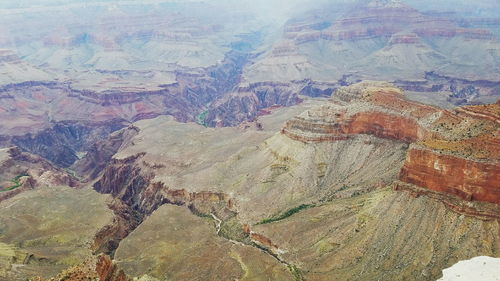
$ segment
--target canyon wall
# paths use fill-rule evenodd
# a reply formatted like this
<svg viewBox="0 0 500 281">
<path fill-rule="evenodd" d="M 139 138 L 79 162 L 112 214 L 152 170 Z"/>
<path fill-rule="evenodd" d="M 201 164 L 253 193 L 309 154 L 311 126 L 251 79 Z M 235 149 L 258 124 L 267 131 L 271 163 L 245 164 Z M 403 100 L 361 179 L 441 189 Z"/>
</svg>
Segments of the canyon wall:
<svg viewBox="0 0 500 281">
<path fill-rule="evenodd" d="M 403 182 L 431 190 L 456 196 L 464 200 L 500 204 L 500 158 L 498 126 L 500 122 L 500 104 L 464 107 L 451 110 L 445 110 L 406 100 L 402 91 L 389 84 L 376 82 L 364 82 L 339 89 L 335 94 L 331 103 L 306 112 L 288 121 L 280 132 L 292 139 L 307 143 L 335 141 L 348 139 L 358 134 L 364 134 L 406 142 L 411 145 L 399 178 Z"/>
<path fill-rule="evenodd" d="M 406 162 L 400 174 L 400 180 L 404 182 L 413 184 L 427 188 L 435 191 L 444 192 L 456 195 L 467 201 L 482 201 L 500 204 L 500 163 L 483 162 L 471 160 L 450 155 L 437 153 L 427 149 L 415 147 L 410 149 L 407 156 Z"/>
</svg>

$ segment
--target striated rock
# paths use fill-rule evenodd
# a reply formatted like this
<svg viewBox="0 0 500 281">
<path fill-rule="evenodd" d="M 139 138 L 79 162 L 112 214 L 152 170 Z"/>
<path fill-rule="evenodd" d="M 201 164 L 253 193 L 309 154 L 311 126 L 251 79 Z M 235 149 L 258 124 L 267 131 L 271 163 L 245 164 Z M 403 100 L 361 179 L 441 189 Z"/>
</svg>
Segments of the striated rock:
<svg viewBox="0 0 500 281">
<path fill-rule="evenodd" d="M 407 154 L 404 166 L 399 174 L 401 181 L 436 191 L 454 195 L 468 201 L 479 201 L 500 204 L 500 163 L 500 138 L 498 127 L 500 120 L 500 104 L 464 107 L 453 110 L 444 110 L 410 101 L 405 98 L 403 93 L 389 84 L 376 82 L 365 82 L 340 89 L 335 94 L 337 102 L 308 111 L 288 121 L 280 132 L 290 138 L 307 143 L 345 140 L 359 134 L 366 134 L 381 138 L 392 139 L 413 144 Z"/>
<path fill-rule="evenodd" d="M 402 2 L 395 3 L 382 3 L 385 1 L 373 1 L 365 5 L 359 5 L 341 18 L 333 21 L 329 27 L 319 31 L 312 25 L 289 26 L 286 30 L 288 38 L 293 38 L 301 43 L 313 40 L 349 40 L 351 41 L 375 38 L 390 38 L 392 35 L 404 30 L 410 30 L 419 36 L 426 37 L 442 37 L 449 38 L 459 36 L 463 36 L 468 39 L 476 39 L 489 40 L 493 38 L 493 34 L 489 31 L 485 29 L 469 28 L 460 28 L 450 19 L 443 17 L 436 17 L 430 14 L 424 15 L 417 10 Z"/>
<path fill-rule="evenodd" d="M 497 69 L 498 60 L 496 55 L 500 49 L 500 45 L 497 41 L 497 21 L 485 19 L 485 24 L 474 24 L 464 23 L 457 19 L 457 14 L 438 14 L 422 12 L 428 8 L 415 2 L 402 1 L 397 4 L 387 1 L 343 1 L 325 4 L 320 8 L 312 6 L 312 10 L 296 16 L 286 23 L 282 37 L 269 50 L 259 55 L 245 71 L 246 81 L 287 81 L 307 79 L 318 81 L 327 81 L 338 80 L 345 75 L 353 76 L 354 82 L 370 79 L 393 81 L 409 90 L 443 92 L 454 94 L 474 85 L 475 95 L 450 101 L 456 105 L 467 104 L 490 103 L 493 96 L 498 96 L 497 86 L 500 79 Z M 431 72 L 435 72 L 448 78 L 437 81 L 434 77 L 426 75 Z"/>
<path fill-rule="evenodd" d="M 393 190 L 398 191 L 404 191 L 409 193 L 411 197 L 417 198 L 423 195 L 428 198 L 432 198 L 439 202 L 443 203 L 448 209 L 460 214 L 465 214 L 473 218 L 486 221 L 493 221 L 500 218 L 500 214 L 498 211 L 498 205 L 494 203 L 464 200 L 463 198 L 455 195 L 457 193 L 450 193 L 439 191 L 434 191 L 425 187 L 420 187 L 416 185 L 400 181 L 395 181 L 393 184 Z"/>
<path fill-rule="evenodd" d="M 316 108 L 315 110 L 308 111 L 288 121 L 282 129 L 282 133 L 293 139 L 305 142 L 316 142 L 348 139 L 350 135 L 367 134 L 382 138 L 387 138 L 410 143 L 422 138 L 430 133 L 418 123 L 418 118 L 436 112 L 437 109 L 405 100 L 400 90 L 384 83 L 365 82 L 347 87 L 340 88 L 334 96 L 347 104 L 332 104 Z"/>
<path fill-rule="evenodd" d="M 423 148 L 413 147 L 408 152 L 405 164 L 400 175 L 400 179 L 405 182 L 428 188 L 435 191 L 444 192 L 456 195 L 467 201 L 482 201 L 500 204 L 500 189 L 498 185 L 500 182 L 500 162 L 481 162 L 445 154 Z"/>
<path fill-rule="evenodd" d="M 325 119 L 325 115 L 313 117 L 310 112 L 307 113 L 308 117 L 306 118 L 297 117 L 293 120 L 288 122 L 282 130 L 282 133 L 293 139 L 305 142 L 317 142 L 341 140 L 349 139 L 349 135 L 368 134 L 378 137 L 398 140 L 410 143 L 416 140 L 419 134 L 424 134 L 414 119 L 406 118 L 393 114 L 389 114 L 381 112 L 360 112 L 348 117 L 345 111 L 340 113 L 335 113 L 331 118 Z M 327 112 L 331 112 L 331 108 L 324 108 Z"/>
</svg>

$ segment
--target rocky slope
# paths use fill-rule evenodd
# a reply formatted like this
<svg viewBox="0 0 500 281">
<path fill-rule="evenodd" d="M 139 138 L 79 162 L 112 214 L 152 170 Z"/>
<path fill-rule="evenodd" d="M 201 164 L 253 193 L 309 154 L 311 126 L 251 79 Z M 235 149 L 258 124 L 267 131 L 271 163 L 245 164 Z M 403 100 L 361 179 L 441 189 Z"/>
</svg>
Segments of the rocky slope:
<svg viewBox="0 0 500 281">
<path fill-rule="evenodd" d="M 499 174 L 498 125 L 500 121 L 499 104 L 465 107 L 449 111 L 440 109 L 406 100 L 401 90 L 386 84 L 367 82 L 340 89 L 335 96 L 348 104 L 325 106 L 314 111 L 306 112 L 288 122 L 281 132 L 293 139 L 305 142 L 318 142 L 344 140 L 358 134 L 367 134 L 382 138 L 393 139 L 413 144 L 409 149 L 404 166 L 400 174 L 401 181 L 437 191 L 454 194 L 466 200 L 499 203 L 499 191 L 496 184 L 500 179 Z"/>
<path fill-rule="evenodd" d="M 169 116 L 139 121 L 112 134 L 109 138 L 95 144 L 87 155 L 73 166 L 97 192 L 107 194 L 106 218 L 90 230 L 85 250 L 111 255 L 99 257 L 83 255 L 59 268 L 76 265 L 59 276 L 99 276 L 113 280 L 168 278 L 172 280 L 202 280 L 208 276 L 214 279 L 290 280 L 377 279 L 405 280 L 409 279 L 436 280 L 443 270 L 459 260 L 479 255 L 499 256 L 500 245 L 496 234 L 499 230 L 496 179 L 498 163 L 497 154 L 498 104 L 445 110 L 407 100 L 402 90 L 388 83 L 365 82 L 338 89 L 331 99 L 305 99 L 301 104 L 284 108 L 274 107 L 251 122 L 233 128 L 209 128 L 193 123 L 179 123 Z M 36 188 L 9 199 L 14 200 L 45 190 Z M 451 176 L 453 185 L 435 184 Z M 8 252 L 17 257 L 25 248 Z M 87 208 L 88 202 L 82 201 L 78 208 Z M 485 179 L 472 182 L 472 177 Z M 408 245 L 424 245 L 416 249 Z"/>
<path fill-rule="evenodd" d="M 26 191 L 12 198 L 0 202 L 0 228 L 1 232 L 0 239 L 1 250 L 0 259 L 0 280 L 25 280 L 31 277 L 38 276 L 45 278 L 51 277 L 64 269 L 81 263 L 92 256 L 90 245 L 96 232 L 110 221 L 113 213 L 107 208 L 106 197 L 88 189 L 75 189 L 67 187 L 45 187 L 37 189 Z"/>
<path fill-rule="evenodd" d="M 306 280 L 330 280 L 334 279 L 355 280 L 435 280 L 441 276 L 441 270 L 452 265 L 460 260 L 467 259 L 480 255 L 499 257 L 500 242 L 498 238 L 499 225 L 498 220 L 481 220 L 473 217 L 460 215 L 454 212 L 439 201 L 423 196 L 416 198 L 409 193 L 392 191 L 389 187 L 348 199 L 335 200 L 317 207 L 307 209 L 286 219 L 254 227 L 253 230 L 267 237 L 284 251 L 283 258 L 297 265 L 303 272 Z"/>
<path fill-rule="evenodd" d="M 210 129 L 194 124 L 181 124 L 165 117 L 141 121 L 115 134 L 105 143 L 97 145 L 94 152 L 75 166 L 91 167 L 100 149 L 104 150 L 104 155 L 113 155 L 108 166 L 101 171 L 83 168 L 95 190 L 113 196 L 114 220 L 97 231 L 92 249 L 110 254 L 129 276 L 140 276 L 147 273 L 157 278 L 166 275 L 178 281 L 189 275 L 193 280 L 204 274 L 217 274 L 211 271 L 184 271 L 184 265 L 195 266 L 198 262 L 205 264 L 216 250 L 221 258 L 239 262 L 243 271 L 228 268 L 223 271 L 232 276 L 253 275 L 253 265 L 243 258 L 252 248 L 258 248 L 259 259 L 275 258 L 280 274 L 291 274 L 302 280 L 326 280 L 340 276 L 347 278 L 421 278 L 431 280 L 439 276 L 441 269 L 456 261 L 474 254 L 498 255 L 498 242 L 492 233 L 498 230 L 498 209 L 495 203 L 497 166 L 495 139 L 498 126 L 497 105 L 444 110 L 405 99 L 404 92 L 388 83 L 366 82 L 337 90 L 331 101 L 312 107 L 308 101 L 299 106 L 271 110 L 271 115 L 259 116 L 252 127 Z M 401 245 L 413 225 L 439 225 L 435 232 L 430 230 L 413 239 L 428 246 L 430 250 L 417 252 L 426 259 L 418 263 L 391 254 L 375 258 L 382 245 Z M 182 247 L 171 254 L 171 242 L 180 234 L 171 231 L 172 223 L 194 235 L 200 232 L 211 233 L 206 243 Z M 137 250 L 135 245 L 148 237 L 159 237 L 143 256 Z M 441 158 L 458 157 L 464 163 L 462 170 L 454 166 L 451 174 Z M 462 223 L 464 238 L 473 232 L 482 234 L 469 240 L 453 236 L 449 230 Z M 415 151 L 422 148 L 439 161 L 438 169 L 424 157 L 415 157 Z M 483 170 L 485 181 L 475 181 L 472 187 L 468 178 L 479 172 L 477 165 L 491 165 Z M 447 177 L 453 177 L 457 185 L 435 185 Z M 192 246 L 198 254 L 200 260 L 186 260 Z M 289 242 L 303 232 L 309 233 L 299 242 Z M 474 146 L 477 138 L 485 140 L 481 150 Z M 279 271 L 267 271 L 261 278 L 269 278 Z M 166 226 L 162 223 L 165 216 L 171 216 L 172 222 Z M 372 253 L 363 258 L 356 256 L 357 251 Z M 399 229 L 396 236 L 389 236 L 395 224 Z M 473 195 L 464 197 L 460 190 L 471 190 Z M 480 240 L 485 241 L 480 247 L 469 247 Z M 381 274 L 380 267 L 396 268 Z M 344 258 L 332 263 L 332 256 Z M 166 257 L 168 263 L 154 257 Z M 456 212 L 468 215 L 465 220 Z M 306 108 L 304 113 L 289 119 Z M 436 233 L 449 233 L 438 237 Z"/>
<path fill-rule="evenodd" d="M 267 21 L 256 3 L 174 1 L 170 3 L 122 1 L 114 3 L 98 1 L 54 3 L 51 7 L 30 6 L 22 1 L 16 4 L 23 9 L 0 8 L 0 227 L 0 280 L 74 280 L 144 281 L 177 280 L 437 280 L 443 268 L 478 255 L 500 257 L 500 187 L 500 99 L 498 23 L 492 8 L 478 0 L 469 12 L 446 13 L 422 10 L 436 6 L 428 1 L 377 0 L 316 2 L 285 22 L 286 11 L 278 11 Z M 366 78 L 385 79 L 394 83 L 358 81 Z M 285 26 L 275 26 L 282 18 Z"/>
</svg>

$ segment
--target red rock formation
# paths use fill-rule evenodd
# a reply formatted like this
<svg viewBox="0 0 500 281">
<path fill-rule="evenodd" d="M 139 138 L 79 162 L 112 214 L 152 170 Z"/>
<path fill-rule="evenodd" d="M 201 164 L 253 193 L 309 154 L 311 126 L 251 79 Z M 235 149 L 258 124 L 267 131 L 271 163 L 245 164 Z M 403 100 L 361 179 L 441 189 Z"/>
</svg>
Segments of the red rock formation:
<svg viewBox="0 0 500 281">
<path fill-rule="evenodd" d="M 346 103 L 320 107 L 309 111 L 287 122 L 281 132 L 292 139 L 304 142 L 320 142 L 346 140 L 358 134 L 366 134 L 381 138 L 392 139 L 414 144 L 408 152 L 407 158 L 400 174 L 400 180 L 405 183 L 423 187 L 429 190 L 453 195 L 468 201 L 479 201 L 500 204 L 500 136 L 498 128 L 500 121 L 500 104 L 464 107 L 453 110 L 444 110 L 406 100 L 400 90 L 383 83 L 367 82 L 339 89 L 336 96 Z"/>
<path fill-rule="evenodd" d="M 273 243 L 270 239 L 261 234 L 253 232 L 250 232 L 250 238 L 255 242 L 268 249 L 274 253 L 277 253 L 279 249 L 279 247 Z"/>
<path fill-rule="evenodd" d="M 82 263 L 71 267 L 64 270 L 56 276 L 49 279 L 46 281 L 79 281 L 88 280 L 111 281 L 132 281 L 132 278 L 127 277 L 123 270 L 119 269 L 110 257 L 106 255 L 102 255 L 98 256 L 93 256 Z M 36 277 L 29 280 L 38 281 L 45 281 L 46 279 L 40 277 Z"/>
<path fill-rule="evenodd" d="M 450 155 L 437 153 L 427 149 L 412 148 L 408 152 L 405 164 L 401 171 L 400 180 L 404 182 L 409 183 L 428 188 L 435 191 L 444 192 L 456 195 L 467 201 L 475 200 L 500 204 L 500 163 L 496 163 L 480 162 Z"/>
<path fill-rule="evenodd" d="M 345 114 L 337 113 L 339 118 L 332 122 L 320 124 L 310 120 L 296 118 L 286 123 L 285 127 L 282 129 L 282 133 L 293 139 L 305 142 L 317 142 L 341 140 L 349 139 L 349 135 L 368 134 L 382 138 L 386 138 L 398 140 L 406 142 L 413 142 L 417 140 L 419 136 L 425 133 L 415 120 L 393 114 L 389 114 L 382 112 L 361 112 L 347 117 Z M 310 130 L 314 127 L 314 134 L 307 134 L 298 133 L 298 131 L 305 131 Z"/>
<path fill-rule="evenodd" d="M 412 196 L 416 198 L 422 195 L 441 201 L 449 208 L 455 212 L 472 216 L 482 219 L 500 219 L 500 214 L 498 211 L 498 207 L 496 204 L 486 203 L 475 201 L 468 201 L 452 194 L 442 192 L 434 191 L 424 187 L 420 187 L 413 184 L 409 184 L 401 181 L 397 181 L 393 183 L 393 190 L 409 192 Z"/>
<path fill-rule="evenodd" d="M 131 281 L 132 279 L 127 277 L 123 270 L 117 268 L 116 264 L 114 264 L 110 257 L 106 255 L 101 255 L 98 259 L 96 266 L 96 272 L 98 273 L 99 279 L 101 281 Z"/>
<path fill-rule="evenodd" d="M 418 124 L 419 119 L 440 111 L 439 109 L 429 106 L 406 100 L 399 90 L 386 85 L 377 84 L 380 86 L 370 88 L 357 85 L 346 88 L 341 88 L 335 95 L 348 102 L 346 106 L 324 107 L 303 114 L 287 122 L 281 132 L 293 139 L 305 142 L 315 142 L 341 140 L 347 139 L 351 135 L 368 134 L 383 138 L 394 139 L 410 143 L 428 137 L 431 133 L 425 128 Z M 362 103 L 354 104 L 361 101 Z"/>
</svg>

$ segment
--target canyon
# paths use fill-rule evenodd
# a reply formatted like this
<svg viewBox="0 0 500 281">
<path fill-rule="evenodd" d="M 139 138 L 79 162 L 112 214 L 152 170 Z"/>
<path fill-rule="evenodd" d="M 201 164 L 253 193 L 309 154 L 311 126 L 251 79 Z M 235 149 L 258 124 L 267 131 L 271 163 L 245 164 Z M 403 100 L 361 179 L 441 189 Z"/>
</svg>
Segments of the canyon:
<svg viewBox="0 0 500 281">
<path fill-rule="evenodd" d="M 151 1 L 46 1 L 37 6 L 26 2 L 0 4 L 0 280 L 62 281 L 67 280 L 133 281 L 194 280 L 438 280 L 446 267 L 479 256 L 500 258 L 500 56 L 498 6 L 488 0 L 478 0 L 474 9 L 465 2 L 450 10 L 447 4 L 410 0 L 340 1 L 294 1 L 282 6 L 262 1 Z"/>
<path fill-rule="evenodd" d="M 275 109 L 255 120 L 262 126 L 207 128 L 197 124 L 184 124 L 167 117 L 139 121 L 97 144 L 94 153 L 111 157 L 102 172 L 87 169 L 95 156 L 89 154 L 75 164 L 75 169 L 89 174 L 81 181 L 92 183 L 93 189 L 112 198 L 108 203 L 114 217 L 95 234 L 91 249 L 105 254 L 97 264 L 97 272 L 114 275 L 108 280 L 127 280 L 131 275 L 160 280 L 166 275 L 175 280 L 200 278 L 208 275 L 215 279 L 227 277 L 284 280 L 329 280 L 334 277 L 359 279 L 372 278 L 417 278 L 428 281 L 439 276 L 441 269 L 474 255 L 498 255 L 498 189 L 495 185 L 498 172 L 498 151 L 494 145 L 498 126 L 498 104 L 446 110 L 408 100 L 402 90 L 386 82 L 365 82 L 339 89 L 330 100 L 307 99 L 300 105 Z M 409 256 L 408 240 L 424 246 Z M 475 138 L 489 139 L 492 145 L 475 147 Z M 417 253 L 421 263 L 403 266 Z M 427 229 L 420 235 L 412 235 L 417 229 Z M 471 182 L 466 179 L 479 177 L 485 180 Z M 146 240 L 148 247 L 137 250 Z M 216 272 L 210 271 L 212 267 L 224 268 Z M 256 263 L 265 260 L 265 269 Z M 450 185 L 435 185 L 441 180 Z M 450 146 L 436 146 L 441 141 Z M 460 160 L 445 162 L 453 157 Z M 489 168 L 476 168 L 487 164 Z"/>
</svg>

